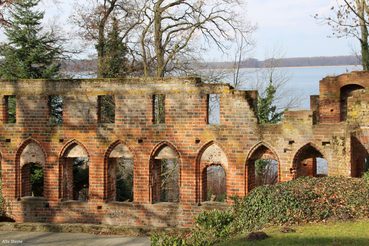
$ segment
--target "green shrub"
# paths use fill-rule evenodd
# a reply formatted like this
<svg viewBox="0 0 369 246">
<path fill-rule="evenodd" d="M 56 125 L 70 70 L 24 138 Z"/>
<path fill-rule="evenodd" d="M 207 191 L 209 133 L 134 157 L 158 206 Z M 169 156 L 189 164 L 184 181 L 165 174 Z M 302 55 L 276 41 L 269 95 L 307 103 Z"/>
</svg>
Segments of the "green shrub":
<svg viewBox="0 0 369 246">
<path fill-rule="evenodd" d="M 206 211 L 202 213 L 199 214 L 196 218 L 196 225 L 203 230 L 211 231 L 216 234 L 216 236 L 223 238 L 224 237 L 228 236 L 228 235 L 230 231 L 230 225 L 234 220 L 233 213 L 230 211 L 225 211 L 214 210 L 210 211 Z"/>
<path fill-rule="evenodd" d="M 234 210 L 236 220 L 235 225 L 238 230 L 252 230 L 271 225 L 295 224 L 299 223 L 314 222 L 322 221 L 331 218 L 342 220 L 353 218 L 361 218 L 369 215 L 368 209 L 369 205 L 369 184 L 361 179 L 337 177 L 311 178 L 304 177 L 293 181 L 282 183 L 272 186 L 262 186 L 255 189 L 245 198 L 235 203 Z"/>
<path fill-rule="evenodd" d="M 364 172 L 362 177 L 364 181 L 365 180 L 367 182 L 369 182 L 369 171 L 365 172 Z"/>
<path fill-rule="evenodd" d="M 179 234 L 174 234 L 160 233 L 156 233 L 151 236 L 151 245 L 154 246 L 186 246 L 185 239 L 183 239 L 183 235 Z"/>
<path fill-rule="evenodd" d="M 223 211 L 206 211 L 199 214 L 196 218 L 196 224 L 189 235 L 184 236 L 178 235 L 170 238 L 168 235 L 164 235 L 161 240 L 156 242 L 164 242 L 169 244 L 152 244 L 155 245 L 199 245 L 203 246 L 212 245 L 225 239 L 233 235 L 273 225 L 286 225 L 303 223 L 324 221 L 330 219 L 341 220 L 365 218 L 369 216 L 369 183 L 365 179 L 338 177 L 327 177 L 319 178 L 303 177 L 295 180 L 274 185 L 261 186 L 254 189 L 249 195 L 244 198 L 233 197 L 234 204 L 229 210 Z"/>
</svg>

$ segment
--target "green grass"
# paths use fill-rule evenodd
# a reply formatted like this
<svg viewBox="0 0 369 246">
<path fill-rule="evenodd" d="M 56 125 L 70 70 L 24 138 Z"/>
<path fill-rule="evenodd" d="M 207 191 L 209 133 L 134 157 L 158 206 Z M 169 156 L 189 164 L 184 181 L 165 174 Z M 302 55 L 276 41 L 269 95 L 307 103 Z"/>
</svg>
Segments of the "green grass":
<svg viewBox="0 0 369 246">
<path fill-rule="evenodd" d="M 226 246 L 233 245 L 231 246 L 251 245 L 255 246 L 268 245 L 284 245 L 282 246 L 291 245 L 332 245 L 336 246 L 357 245 L 369 245 L 369 220 L 361 220 L 363 221 L 330 223 L 324 224 L 311 224 L 302 226 L 290 227 L 296 230 L 296 232 L 286 233 L 281 233 L 279 228 L 275 227 L 263 230 L 271 237 L 267 239 L 259 241 L 246 241 L 246 235 L 227 241 L 218 246 Z"/>
</svg>

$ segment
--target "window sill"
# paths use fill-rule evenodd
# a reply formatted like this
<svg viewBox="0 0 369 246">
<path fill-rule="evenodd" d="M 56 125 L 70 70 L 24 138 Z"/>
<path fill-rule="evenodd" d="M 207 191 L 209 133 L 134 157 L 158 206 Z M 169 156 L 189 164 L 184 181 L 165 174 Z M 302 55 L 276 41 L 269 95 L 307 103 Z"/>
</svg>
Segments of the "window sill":
<svg viewBox="0 0 369 246">
<path fill-rule="evenodd" d="M 115 128 L 116 123 L 97 123 L 98 127 L 101 128 L 111 129 Z"/>
<path fill-rule="evenodd" d="M 23 196 L 25 197 L 21 197 L 20 200 L 20 201 L 24 202 L 39 201 L 46 201 L 46 198 L 44 197 L 39 197 L 27 196 Z"/>
<path fill-rule="evenodd" d="M 200 206 L 211 207 L 226 207 L 228 206 L 227 201 L 222 202 L 212 201 L 203 201 L 205 202 L 201 202 L 200 205 Z"/>
<path fill-rule="evenodd" d="M 11 127 L 13 127 L 17 125 L 17 123 L 10 123 L 4 122 L 4 126 Z"/>
<path fill-rule="evenodd" d="M 60 203 L 65 204 L 86 204 L 88 203 L 88 199 L 87 201 L 71 200 L 61 200 Z"/>
<path fill-rule="evenodd" d="M 107 204 L 109 205 L 124 206 L 133 206 L 134 204 L 134 202 L 120 201 L 108 201 Z"/>
<path fill-rule="evenodd" d="M 157 206 L 170 207 L 177 207 L 181 204 L 178 202 L 155 202 L 157 203 L 152 203 L 153 206 Z"/>
</svg>

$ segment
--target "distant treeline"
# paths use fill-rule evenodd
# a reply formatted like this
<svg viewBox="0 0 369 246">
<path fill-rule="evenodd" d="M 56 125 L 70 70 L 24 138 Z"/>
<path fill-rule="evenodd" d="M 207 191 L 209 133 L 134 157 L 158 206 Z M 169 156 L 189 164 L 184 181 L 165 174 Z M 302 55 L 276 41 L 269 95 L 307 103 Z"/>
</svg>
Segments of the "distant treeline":
<svg viewBox="0 0 369 246">
<path fill-rule="evenodd" d="M 274 67 L 295 67 L 318 66 L 329 66 L 352 65 L 361 65 L 360 57 L 354 56 L 335 56 L 333 57 L 307 57 L 291 58 L 273 59 L 269 59 L 262 61 L 252 58 L 242 61 L 240 65 L 242 69 L 243 68 L 261 68 L 270 66 L 272 63 Z M 89 72 L 93 72 L 97 71 L 97 59 L 87 59 L 85 60 L 72 60 L 63 62 L 62 67 L 63 71 L 68 73 Z M 226 69 L 233 68 L 236 64 L 233 62 L 208 62 L 206 63 L 201 63 L 196 65 L 196 67 L 212 69 Z"/>
<path fill-rule="evenodd" d="M 240 65 L 241 68 L 257 68 L 270 67 L 271 65 L 275 67 L 296 67 L 319 66 L 330 66 L 353 65 L 361 65 L 361 58 L 356 56 L 335 56 L 333 57 L 304 57 L 292 58 L 272 59 L 268 59 L 263 61 L 253 58 L 248 59 L 241 62 Z M 236 64 L 233 62 L 207 62 L 200 65 L 204 68 L 211 68 L 215 69 L 228 68 L 233 68 Z"/>
</svg>

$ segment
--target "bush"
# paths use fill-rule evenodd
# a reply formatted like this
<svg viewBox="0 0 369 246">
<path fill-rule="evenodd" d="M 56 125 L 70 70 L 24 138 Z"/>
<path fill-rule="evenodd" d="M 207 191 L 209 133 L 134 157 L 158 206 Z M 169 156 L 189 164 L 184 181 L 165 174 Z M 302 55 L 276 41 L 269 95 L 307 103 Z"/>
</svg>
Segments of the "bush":
<svg viewBox="0 0 369 246">
<path fill-rule="evenodd" d="M 233 198 L 234 204 L 228 211 L 216 211 L 204 212 L 198 215 L 196 219 L 196 225 L 193 229 L 190 235 L 183 237 L 179 236 L 182 244 L 167 244 L 170 245 L 211 245 L 233 235 L 259 229 L 273 225 L 287 225 L 311 222 L 318 222 L 330 219 L 339 220 L 355 219 L 364 218 L 369 216 L 369 183 L 364 179 L 337 177 L 327 177 L 319 178 L 304 177 L 291 181 L 277 184 L 272 186 L 268 185 L 255 188 L 249 195 L 244 198 Z M 179 242 L 176 236 L 173 242 Z M 166 236 L 165 240 L 170 240 Z"/>
<path fill-rule="evenodd" d="M 159 246 L 184 246 L 186 245 L 185 240 L 185 239 L 181 238 L 184 236 L 180 234 L 174 234 L 160 233 L 156 233 L 151 236 L 151 245 L 156 246 L 156 245 Z"/>
<path fill-rule="evenodd" d="M 244 229 L 251 230 L 256 229 L 270 225 L 277 225 L 292 224 L 323 221 L 330 218 L 341 220 L 364 217 L 369 215 L 368 209 L 369 205 L 369 184 L 361 179 L 357 179 L 337 177 L 314 178 L 304 177 L 293 181 L 282 183 L 272 186 L 264 186 L 256 188 L 245 199 L 236 202 L 233 208 L 237 219 L 235 225 L 239 230 Z"/>
<path fill-rule="evenodd" d="M 369 171 L 365 172 L 364 172 L 362 177 L 364 181 L 365 180 L 367 182 L 369 182 Z"/>
</svg>

